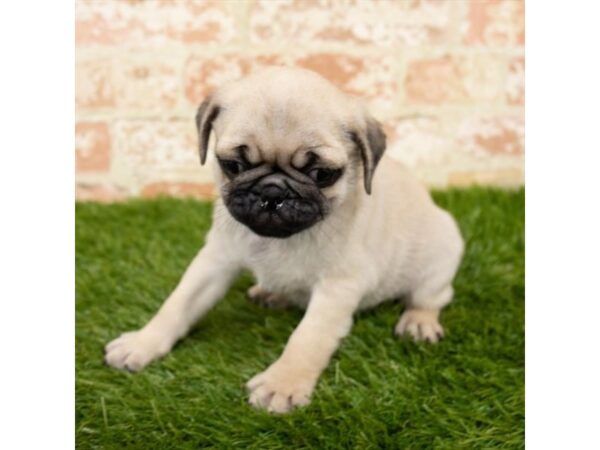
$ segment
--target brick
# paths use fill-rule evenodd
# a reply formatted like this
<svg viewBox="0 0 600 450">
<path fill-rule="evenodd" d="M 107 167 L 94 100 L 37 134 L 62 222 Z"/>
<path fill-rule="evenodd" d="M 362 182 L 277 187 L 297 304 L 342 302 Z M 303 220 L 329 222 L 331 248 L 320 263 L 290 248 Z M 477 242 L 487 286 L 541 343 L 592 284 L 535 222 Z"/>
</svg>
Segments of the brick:
<svg viewBox="0 0 600 450">
<path fill-rule="evenodd" d="M 124 2 L 83 2 L 79 1 L 75 3 L 75 37 L 76 45 L 80 46 L 96 44 L 114 45 L 124 41 L 128 35 L 143 26 L 140 22 L 129 17 L 122 17 L 131 7 Z"/>
<path fill-rule="evenodd" d="M 372 0 L 374 1 L 341 0 L 292 0 L 284 1 L 262 0 L 253 4 L 250 10 L 250 40 L 255 43 L 272 43 L 288 45 L 309 44 L 345 43 L 355 45 L 423 45 L 447 42 L 452 36 L 451 18 L 453 5 L 451 1 L 422 0 L 404 1 Z"/>
<path fill-rule="evenodd" d="M 465 29 L 463 39 L 467 44 L 492 45 L 504 46 L 513 45 L 523 45 L 525 37 L 524 0 L 471 0 L 469 4 L 468 25 Z"/>
<path fill-rule="evenodd" d="M 84 109 L 101 109 L 115 106 L 115 91 L 112 76 L 112 65 L 110 60 L 101 58 L 99 59 L 80 61 L 76 62 L 75 100 L 77 108 Z"/>
<path fill-rule="evenodd" d="M 99 172 L 108 171 L 110 167 L 110 141 L 109 130 L 107 124 L 102 122 L 80 122 L 76 124 L 75 135 L 76 165 L 77 172 Z"/>
<path fill-rule="evenodd" d="M 186 63 L 184 71 L 184 86 L 186 98 L 194 105 L 197 105 L 205 99 L 212 91 L 226 82 L 238 79 L 245 75 L 262 67 L 272 65 L 280 65 L 284 64 L 284 60 L 281 56 L 268 54 L 264 55 L 258 55 L 254 57 L 246 57 L 235 54 L 228 54 L 215 57 L 194 56 L 190 57 Z"/>
<path fill-rule="evenodd" d="M 442 123 L 438 118 L 430 116 L 408 116 L 384 123 L 384 127 L 387 138 L 387 154 L 411 167 L 418 167 L 439 165 L 447 159 L 452 148 L 450 139 L 444 134 Z"/>
<path fill-rule="evenodd" d="M 116 125 L 116 134 L 120 146 L 119 151 L 120 163 L 136 183 L 145 183 L 148 179 L 164 178 L 184 172 L 195 172 L 200 170 L 200 165 L 197 147 L 197 138 L 193 117 L 188 121 L 173 120 L 169 121 L 155 120 L 127 120 L 119 121 Z"/>
<path fill-rule="evenodd" d="M 511 60 L 509 64 L 509 69 L 507 77 L 505 90 L 507 102 L 512 105 L 523 105 L 525 100 L 525 62 L 523 57 L 519 57 Z"/>
<path fill-rule="evenodd" d="M 512 116 L 505 116 L 503 117 L 479 117 L 469 118 L 463 122 L 459 129 L 458 140 L 459 146 L 464 150 L 478 156 L 485 157 L 491 155 L 500 155 L 519 156 L 524 153 L 524 121 L 522 117 Z"/>
<path fill-rule="evenodd" d="M 393 58 L 372 56 L 364 57 L 357 57 L 334 53 L 316 53 L 300 57 L 295 60 L 296 65 L 318 72 L 347 93 L 371 99 L 376 99 L 391 102 L 397 93 L 397 84 L 393 71 Z"/>
<path fill-rule="evenodd" d="M 115 83 L 117 87 L 116 105 L 119 109 L 124 110 L 164 111 L 166 109 L 173 109 L 177 104 L 180 93 L 180 72 L 177 63 L 165 59 L 161 60 L 157 58 L 149 61 L 137 61 L 131 58 L 120 60 L 115 64 Z"/>
<path fill-rule="evenodd" d="M 183 198 L 189 197 L 201 199 L 213 199 L 215 196 L 215 186 L 211 183 L 169 182 L 159 182 L 146 185 L 142 190 L 142 197 L 153 198 L 161 196 L 165 196 Z"/>
<path fill-rule="evenodd" d="M 93 201 L 106 203 L 110 202 L 121 201 L 127 198 L 126 193 L 121 189 L 109 183 L 98 184 L 77 183 L 75 192 L 76 200 L 81 201 Z"/>
<path fill-rule="evenodd" d="M 212 1 L 189 1 L 130 1 L 76 2 L 76 46 L 102 46 L 139 47 L 144 48 L 178 44 L 229 43 L 235 36 L 235 20 L 228 12 L 226 2 Z"/>
<path fill-rule="evenodd" d="M 500 98 L 503 92 L 503 80 L 502 59 L 488 55 L 477 55 L 467 56 L 445 55 L 438 58 L 414 60 L 408 63 L 405 81 L 405 87 L 406 97 L 409 102 L 431 104 L 494 101 Z"/>
<path fill-rule="evenodd" d="M 438 103 L 465 98 L 466 94 L 464 88 L 462 74 L 460 68 L 455 59 L 447 56 L 439 59 L 411 61 L 407 69 L 405 87 L 408 100 L 415 102 Z"/>
</svg>

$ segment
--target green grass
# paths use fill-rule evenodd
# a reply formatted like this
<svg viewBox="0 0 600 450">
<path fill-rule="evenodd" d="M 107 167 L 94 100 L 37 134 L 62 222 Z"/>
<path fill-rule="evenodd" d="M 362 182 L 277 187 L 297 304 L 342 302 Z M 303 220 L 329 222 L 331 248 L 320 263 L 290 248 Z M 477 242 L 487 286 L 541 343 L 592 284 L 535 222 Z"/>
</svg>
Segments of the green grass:
<svg viewBox="0 0 600 450">
<path fill-rule="evenodd" d="M 241 277 L 223 300 L 171 354 L 135 375 L 103 366 L 103 345 L 123 332 L 143 326 L 168 295 L 199 248 L 210 225 L 211 204 L 187 200 L 163 199 L 111 205 L 78 204 L 76 208 L 76 429 L 77 448 L 240 448 L 244 449 L 335 448 L 469 449 L 524 448 L 524 192 L 473 189 L 435 193 L 436 201 L 455 215 L 467 242 L 465 257 L 455 283 L 455 300 L 441 315 L 448 335 L 437 347 L 394 338 L 392 332 L 402 307 L 392 302 L 359 315 L 350 336 L 346 338 L 321 378 L 310 406 L 285 416 L 274 416 L 249 408 L 243 384 L 276 359 L 302 315 L 300 311 L 265 310 L 245 300 L 245 290 L 253 283 L 249 274 Z"/>
</svg>

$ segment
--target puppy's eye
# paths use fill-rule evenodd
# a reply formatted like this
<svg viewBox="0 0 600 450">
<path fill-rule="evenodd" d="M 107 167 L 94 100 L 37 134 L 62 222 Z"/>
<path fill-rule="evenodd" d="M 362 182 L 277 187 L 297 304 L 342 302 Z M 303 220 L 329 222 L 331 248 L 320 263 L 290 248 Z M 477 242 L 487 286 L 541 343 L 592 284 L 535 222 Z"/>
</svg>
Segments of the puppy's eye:
<svg viewBox="0 0 600 450">
<path fill-rule="evenodd" d="M 225 160 L 219 159 L 218 161 L 222 169 L 227 175 L 234 176 L 244 171 L 245 169 L 244 165 L 241 162 L 233 160 Z"/>
<path fill-rule="evenodd" d="M 334 184 L 342 174 L 342 169 L 313 168 L 308 172 L 308 176 L 320 187 L 326 187 Z"/>
</svg>

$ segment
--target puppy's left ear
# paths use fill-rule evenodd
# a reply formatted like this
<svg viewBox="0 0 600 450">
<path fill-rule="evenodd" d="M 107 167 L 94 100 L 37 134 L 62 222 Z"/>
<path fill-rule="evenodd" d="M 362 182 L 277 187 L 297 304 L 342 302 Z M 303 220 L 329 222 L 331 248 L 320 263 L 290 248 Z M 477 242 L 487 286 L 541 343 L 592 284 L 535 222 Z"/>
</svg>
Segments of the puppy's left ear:
<svg viewBox="0 0 600 450">
<path fill-rule="evenodd" d="M 379 122 L 369 117 L 366 121 L 364 128 L 350 133 L 351 137 L 358 149 L 363 163 L 364 175 L 364 187 L 367 194 L 371 194 L 372 186 L 372 181 L 375 169 L 385 150 L 386 146 L 386 137 Z"/>
<path fill-rule="evenodd" d="M 203 166 L 205 164 L 207 155 L 209 140 L 212 129 L 212 124 L 219 114 L 221 108 L 217 105 L 213 104 L 211 96 L 202 102 L 198 109 L 196 116 L 196 123 L 199 139 L 199 151 L 201 163 Z"/>
</svg>

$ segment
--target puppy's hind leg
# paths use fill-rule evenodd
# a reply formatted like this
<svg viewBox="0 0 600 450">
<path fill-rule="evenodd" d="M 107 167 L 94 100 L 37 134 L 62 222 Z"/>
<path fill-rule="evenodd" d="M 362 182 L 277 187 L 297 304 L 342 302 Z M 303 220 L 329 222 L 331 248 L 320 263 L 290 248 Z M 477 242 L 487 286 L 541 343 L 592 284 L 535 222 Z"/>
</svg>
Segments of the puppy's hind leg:
<svg viewBox="0 0 600 450">
<path fill-rule="evenodd" d="M 453 289 L 449 284 L 435 294 L 428 294 L 423 291 L 418 291 L 413 294 L 408 304 L 406 309 L 401 316 L 395 328 L 395 334 L 399 336 L 408 334 L 416 341 L 426 341 L 432 343 L 438 342 L 444 336 L 444 331 L 439 322 L 439 316 L 441 309 L 451 301 L 453 294 Z"/>
<path fill-rule="evenodd" d="M 453 218 L 446 212 L 439 210 L 434 221 L 430 223 L 428 231 L 434 239 L 429 241 L 429 246 L 423 249 L 422 256 L 417 262 L 421 275 L 417 282 L 407 303 L 407 307 L 396 326 L 395 331 L 397 335 L 409 334 L 417 341 L 426 341 L 434 343 L 443 337 L 444 331 L 438 320 L 441 309 L 451 302 L 453 295 L 452 282 L 458 269 L 464 250 L 464 244 L 458 228 Z"/>
</svg>

